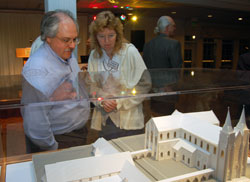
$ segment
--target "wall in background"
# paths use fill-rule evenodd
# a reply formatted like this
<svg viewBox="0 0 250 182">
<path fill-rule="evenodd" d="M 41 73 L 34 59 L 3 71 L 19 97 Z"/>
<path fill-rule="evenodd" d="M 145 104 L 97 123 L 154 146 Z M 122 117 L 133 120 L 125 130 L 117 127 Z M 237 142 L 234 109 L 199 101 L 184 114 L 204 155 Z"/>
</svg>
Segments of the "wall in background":
<svg viewBox="0 0 250 182">
<path fill-rule="evenodd" d="M 0 13 L 0 28 L 1 26 L 0 33 L 0 75 L 17 75 L 21 73 L 23 65 L 23 62 L 22 58 L 16 58 L 16 48 L 21 48 L 30 47 L 32 43 L 40 34 L 40 22 L 43 15 L 44 14 L 36 13 Z M 86 55 L 86 48 L 85 44 L 87 40 L 87 15 L 78 15 L 78 20 L 80 31 L 79 36 L 82 42 L 78 46 L 78 60 L 80 60 L 80 55 Z"/>
<path fill-rule="evenodd" d="M 32 42 L 40 33 L 40 22 L 43 15 L 42 13 L 32 12 L 0 12 L 0 75 L 16 75 L 20 74 L 23 66 L 23 62 L 21 58 L 16 58 L 16 54 L 15 52 L 16 48 L 21 48 L 30 47 Z M 193 53 L 198 54 L 193 56 L 193 66 L 201 67 L 202 56 L 202 52 L 199 48 L 203 46 L 203 39 L 209 37 L 213 38 L 217 41 L 218 40 L 230 39 L 234 42 L 239 42 L 240 39 L 250 39 L 249 29 L 250 25 L 248 27 L 244 27 L 227 25 L 222 25 L 206 24 L 203 22 L 197 22 L 194 26 L 190 20 L 175 19 L 177 27 L 177 30 L 175 38 L 181 42 L 183 55 L 184 55 L 185 43 L 185 36 L 188 35 L 196 34 L 197 38 L 195 42 L 196 47 Z M 154 31 L 158 17 L 139 17 L 137 22 L 126 21 L 124 25 L 124 32 L 125 38 L 131 41 L 131 30 L 141 30 L 145 31 L 145 42 L 147 42 L 155 36 Z M 80 29 L 79 35 L 81 42 L 78 46 L 78 62 L 80 62 L 80 56 L 84 56 L 88 54 L 89 50 L 86 45 L 88 37 L 88 26 L 92 20 L 92 14 L 81 13 L 77 15 Z M 233 61 L 237 61 L 237 57 L 235 57 Z"/>
</svg>

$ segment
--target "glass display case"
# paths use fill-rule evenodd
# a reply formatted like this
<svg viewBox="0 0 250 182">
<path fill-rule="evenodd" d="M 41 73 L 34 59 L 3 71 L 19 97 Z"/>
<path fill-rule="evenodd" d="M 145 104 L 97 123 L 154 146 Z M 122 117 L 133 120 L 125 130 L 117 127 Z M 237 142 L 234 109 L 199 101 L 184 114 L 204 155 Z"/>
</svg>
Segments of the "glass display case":
<svg viewBox="0 0 250 182">
<path fill-rule="evenodd" d="M 1 137 L 0 153 L 1 161 L 1 180 L 11 179 L 6 172 L 9 165 L 22 163 L 30 161 L 35 163 L 35 178 L 40 181 L 42 177 L 37 171 L 37 165 L 47 161 L 52 161 L 57 156 L 61 160 L 72 159 L 76 156 L 91 156 L 93 152 L 91 146 L 98 138 L 103 137 L 118 150 L 131 152 L 145 148 L 145 127 L 150 120 L 157 117 L 171 115 L 176 112 L 181 113 L 194 113 L 212 110 L 219 122 L 219 126 L 223 127 L 229 113 L 232 127 L 236 126 L 244 108 L 246 124 L 250 128 L 250 72 L 228 70 L 204 69 L 189 69 L 164 69 L 146 70 L 140 75 L 131 75 L 133 82 L 129 83 L 125 80 L 121 80 L 119 75 L 107 72 L 99 73 L 89 73 L 85 71 L 81 72 L 76 76 L 69 75 L 61 80 L 50 80 L 49 87 L 44 87 L 37 80 L 27 80 L 20 75 L 6 76 L 0 76 L 0 105 Z M 48 139 L 45 143 L 53 145 L 54 135 L 56 140 L 64 140 L 64 138 L 56 137 L 72 131 L 80 128 L 81 142 L 67 141 L 64 146 L 58 141 L 58 145 L 36 152 L 27 148 L 30 141 L 40 145 L 45 145 L 42 140 Z M 155 175 L 146 175 L 150 181 L 158 181 L 163 180 L 167 177 L 155 171 Z M 143 168 L 143 162 L 137 161 L 136 166 L 145 173 L 151 170 Z M 79 154 L 83 149 L 88 154 Z M 140 158 L 133 157 L 134 161 Z M 166 176 L 170 179 L 175 176 Z M 43 154 L 48 154 L 46 159 Z"/>
</svg>

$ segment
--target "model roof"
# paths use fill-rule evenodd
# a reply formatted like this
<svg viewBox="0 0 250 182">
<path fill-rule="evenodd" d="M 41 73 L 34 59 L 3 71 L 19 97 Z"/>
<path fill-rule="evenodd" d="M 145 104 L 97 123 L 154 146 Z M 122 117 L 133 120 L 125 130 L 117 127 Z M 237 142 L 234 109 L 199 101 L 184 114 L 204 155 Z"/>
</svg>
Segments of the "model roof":
<svg viewBox="0 0 250 182">
<path fill-rule="evenodd" d="M 218 144 L 219 138 L 219 134 L 221 130 L 221 127 L 214 125 L 215 124 L 219 123 L 219 122 L 213 111 L 209 111 L 190 113 L 183 113 L 176 111 L 172 114 L 173 115 L 158 117 L 152 118 L 153 122 L 154 122 L 156 127 L 159 132 L 175 130 L 180 129 L 182 129 L 197 136 L 197 137 L 201 138 L 206 141 L 214 144 Z M 210 134 L 213 133 L 212 135 Z"/>
</svg>

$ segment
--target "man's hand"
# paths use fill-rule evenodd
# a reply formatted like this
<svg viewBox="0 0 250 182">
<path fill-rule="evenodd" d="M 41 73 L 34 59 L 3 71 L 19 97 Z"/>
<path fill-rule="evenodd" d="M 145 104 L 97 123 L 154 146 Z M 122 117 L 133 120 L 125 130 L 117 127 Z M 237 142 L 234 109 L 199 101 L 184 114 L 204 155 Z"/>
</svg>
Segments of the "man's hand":
<svg viewBox="0 0 250 182">
<path fill-rule="evenodd" d="M 50 101 L 56 101 L 67 100 L 76 98 L 77 94 L 74 89 L 71 83 L 69 82 L 63 82 L 53 93 L 50 98 Z"/>
</svg>

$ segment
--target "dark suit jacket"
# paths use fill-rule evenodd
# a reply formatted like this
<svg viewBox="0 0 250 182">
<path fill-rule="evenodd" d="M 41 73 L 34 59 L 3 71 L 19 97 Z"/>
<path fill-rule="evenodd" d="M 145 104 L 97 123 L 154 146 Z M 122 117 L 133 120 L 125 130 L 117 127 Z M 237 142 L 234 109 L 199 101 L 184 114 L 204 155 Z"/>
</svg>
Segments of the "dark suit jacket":
<svg viewBox="0 0 250 182">
<path fill-rule="evenodd" d="M 250 53 L 246 53 L 241 55 L 240 55 L 238 63 L 237 69 L 242 70 L 250 70 Z"/>
<path fill-rule="evenodd" d="M 181 46 L 179 42 L 179 41 L 170 38 L 166 35 L 164 34 L 160 34 L 153 38 L 152 40 L 145 44 L 143 52 L 143 58 L 148 69 L 157 68 L 181 68 L 182 66 Z"/>
</svg>

